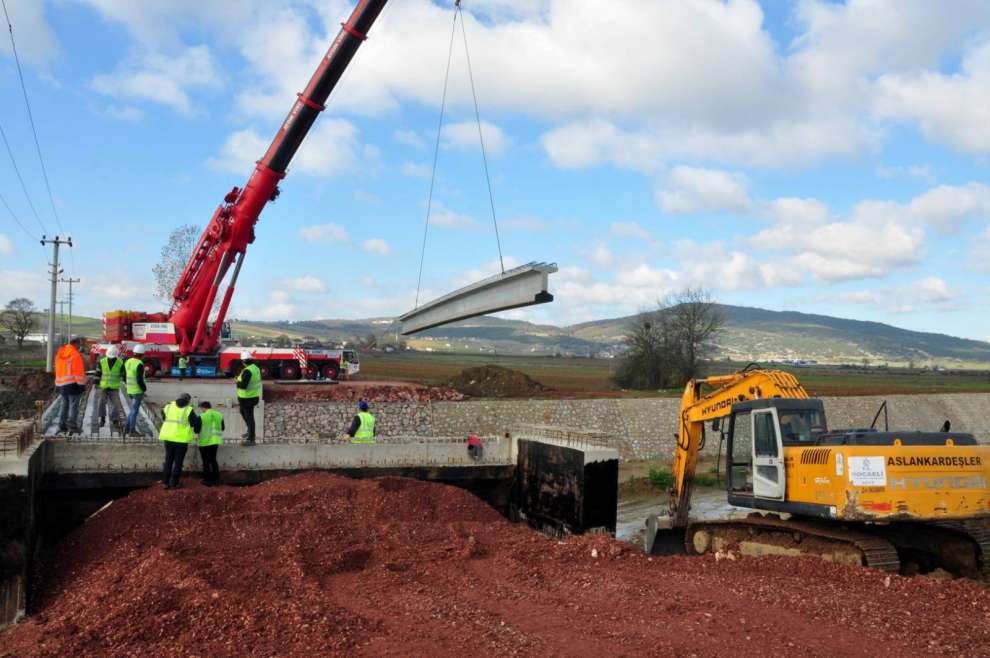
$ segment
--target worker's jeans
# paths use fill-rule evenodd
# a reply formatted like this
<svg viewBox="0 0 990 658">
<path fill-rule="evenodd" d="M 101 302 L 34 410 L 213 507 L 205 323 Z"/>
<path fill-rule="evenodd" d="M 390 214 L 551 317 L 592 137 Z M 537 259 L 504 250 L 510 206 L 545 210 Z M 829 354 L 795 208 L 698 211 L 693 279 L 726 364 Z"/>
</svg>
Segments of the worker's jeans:
<svg viewBox="0 0 990 658">
<path fill-rule="evenodd" d="M 254 410 L 258 403 L 258 398 L 238 398 L 240 414 L 244 420 L 247 427 L 248 441 L 254 441 L 256 437 L 256 429 L 254 415 Z"/>
<path fill-rule="evenodd" d="M 143 393 L 133 395 L 129 395 L 131 402 L 131 406 L 127 417 L 126 426 L 126 432 L 135 432 L 138 414 L 141 406 L 144 395 Z"/>
<path fill-rule="evenodd" d="M 63 431 L 70 429 L 74 430 L 79 428 L 78 417 L 78 410 L 80 398 L 79 394 L 69 392 L 74 388 L 70 385 L 59 387 L 59 393 L 61 400 L 61 404 L 59 420 L 59 429 Z"/>
<path fill-rule="evenodd" d="M 167 486 L 175 486 L 179 484 L 180 480 L 185 456 L 188 448 L 188 444 L 172 441 L 163 441 L 165 449 L 165 457 L 163 467 L 163 483 Z"/>
<path fill-rule="evenodd" d="M 107 410 L 109 409 L 110 418 L 113 423 L 117 416 L 116 408 L 112 401 L 114 397 L 118 396 L 118 389 L 106 389 L 101 389 L 102 393 L 100 397 L 99 408 L 99 417 L 102 424 L 107 416 Z"/>
<path fill-rule="evenodd" d="M 210 485 L 219 484 L 220 473 L 217 459 L 218 445 L 213 445 L 209 446 L 200 446 L 199 450 L 203 467 L 203 482 Z"/>
</svg>

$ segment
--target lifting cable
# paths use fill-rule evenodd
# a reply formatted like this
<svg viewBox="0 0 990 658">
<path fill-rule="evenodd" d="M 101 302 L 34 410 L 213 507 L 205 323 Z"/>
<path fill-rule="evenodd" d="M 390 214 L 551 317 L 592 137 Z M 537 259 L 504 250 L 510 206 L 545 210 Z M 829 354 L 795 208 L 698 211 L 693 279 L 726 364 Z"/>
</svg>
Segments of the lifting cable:
<svg viewBox="0 0 990 658">
<path fill-rule="evenodd" d="M 23 74 L 15 44 L 12 25 L 8 14 L 5 0 L 0 0 L 7 23 L 11 45 L 26 107 L 42 172 L 53 214 L 60 232 L 64 233 L 53 197 L 41 148 L 27 93 Z"/>
<path fill-rule="evenodd" d="M 448 51 L 434 152 L 421 251 L 421 255 L 414 308 L 418 308 L 429 223 L 432 206 L 442 129 L 444 119 L 453 47 L 458 17 L 461 17 L 461 29 L 477 125 L 483 164 L 489 196 L 490 206 L 499 257 L 501 273 L 505 272 L 504 263 L 495 211 L 493 194 L 482 130 L 479 107 L 470 60 L 463 16 L 461 12 L 460 0 L 455 0 L 454 4 L 455 8 Z"/>
</svg>

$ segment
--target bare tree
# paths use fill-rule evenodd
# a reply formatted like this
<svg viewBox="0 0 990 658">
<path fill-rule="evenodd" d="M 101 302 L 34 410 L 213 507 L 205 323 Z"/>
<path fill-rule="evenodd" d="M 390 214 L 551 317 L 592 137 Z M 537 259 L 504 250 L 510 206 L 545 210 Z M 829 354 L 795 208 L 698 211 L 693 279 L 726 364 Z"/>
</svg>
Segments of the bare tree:
<svg viewBox="0 0 990 658">
<path fill-rule="evenodd" d="M 36 311 L 33 302 L 26 298 L 15 298 L 9 302 L 0 314 L 0 324 L 12 334 L 20 349 L 27 334 L 31 332 L 35 325 L 35 315 Z"/>
<path fill-rule="evenodd" d="M 725 321 L 710 294 L 702 289 L 687 289 L 661 301 L 656 311 L 640 314 L 633 322 L 626 339 L 627 350 L 615 374 L 615 381 L 624 388 L 651 389 L 678 387 L 699 374 L 701 362 L 710 355 L 712 341 L 721 331 Z"/>
<path fill-rule="evenodd" d="M 198 242 L 200 234 L 200 229 L 192 225 L 182 225 L 173 230 L 170 234 L 167 242 L 160 252 L 160 261 L 153 268 L 156 286 L 155 295 L 167 303 L 171 301 L 173 292 Z M 214 300 L 212 310 L 217 311 L 221 302 L 223 289 L 219 293 Z"/>
</svg>

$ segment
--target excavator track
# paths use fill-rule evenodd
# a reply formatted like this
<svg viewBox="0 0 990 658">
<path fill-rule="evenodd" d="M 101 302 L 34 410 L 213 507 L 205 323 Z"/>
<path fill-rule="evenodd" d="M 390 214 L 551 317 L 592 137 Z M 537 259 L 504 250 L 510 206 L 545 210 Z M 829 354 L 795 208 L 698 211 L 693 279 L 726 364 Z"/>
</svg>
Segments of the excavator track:
<svg viewBox="0 0 990 658">
<path fill-rule="evenodd" d="M 722 530 L 731 528 L 749 532 L 761 530 L 795 534 L 803 538 L 807 536 L 853 546 L 859 551 L 864 566 L 895 573 L 899 571 L 901 565 L 895 545 L 886 539 L 866 533 L 838 526 L 803 520 L 785 520 L 775 516 L 766 516 L 755 514 L 745 518 L 721 521 L 703 521 L 689 524 L 685 537 L 685 547 L 688 553 L 697 553 L 694 541 L 694 531 L 705 528 L 718 529 Z M 814 551 L 807 555 L 816 555 Z"/>
<path fill-rule="evenodd" d="M 978 552 L 977 556 L 979 572 L 986 578 L 990 578 L 990 521 L 984 520 L 966 520 L 964 521 L 950 521 L 935 523 L 936 526 L 966 535 L 977 545 Z"/>
</svg>

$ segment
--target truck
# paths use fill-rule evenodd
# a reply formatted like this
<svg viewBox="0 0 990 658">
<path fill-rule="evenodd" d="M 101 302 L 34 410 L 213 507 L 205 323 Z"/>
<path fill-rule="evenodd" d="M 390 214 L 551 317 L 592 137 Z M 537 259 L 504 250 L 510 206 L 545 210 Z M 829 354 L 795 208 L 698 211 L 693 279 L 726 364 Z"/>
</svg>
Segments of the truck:
<svg viewBox="0 0 990 658">
<path fill-rule="evenodd" d="M 907 574 L 941 569 L 957 575 L 984 579 L 990 576 L 990 446 L 980 445 L 970 433 L 950 432 L 947 425 L 940 431 L 881 431 L 873 428 L 829 429 L 822 400 L 812 398 L 792 374 L 778 370 L 748 367 L 736 373 L 693 379 L 687 383 L 681 401 L 673 466 L 673 484 L 668 509 L 647 519 L 646 548 L 650 553 L 715 553 L 733 551 L 752 554 L 814 555 L 825 559 Z M 726 502 L 747 515 L 724 513 L 698 518 L 689 515 L 699 454 L 706 441 L 706 423 L 726 447 L 720 469 L 725 475 Z"/>
<path fill-rule="evenodd" d="M 294 104 L 244 187 L 233 187 L 224 197 L 198 241 L 172 293 L 172 304 L 168 313 L 112 311 L 104 315 L 104 342 L 90 351 L 90 364 L 93 368 L 111 344 L 119 344 L 121 354 L 128 357 L 139 342 L 146 345 L 144 356 L 146 375 L 178 374 L 177 359 L 185 356 L 190 376 L 232 376 L 240 366 L 240 353 L 245 349 L 251 352 L 264 377 L 291 379 L 302 377 L 336 379 L 359 372 L 358 356 L 351 350 L 253 348 L 221 344 L 230 334 L 225 319 L 248 248 L 255 239 L 254 227 L 267 203 L 275 201 L 280 193 L 279 183 L 286 175 L 290 163 L 342 75 L 388 0 L 360 0 Z M 215 315 L 211 314 L 222 286 L 229 276 Z"/>
</svg>

